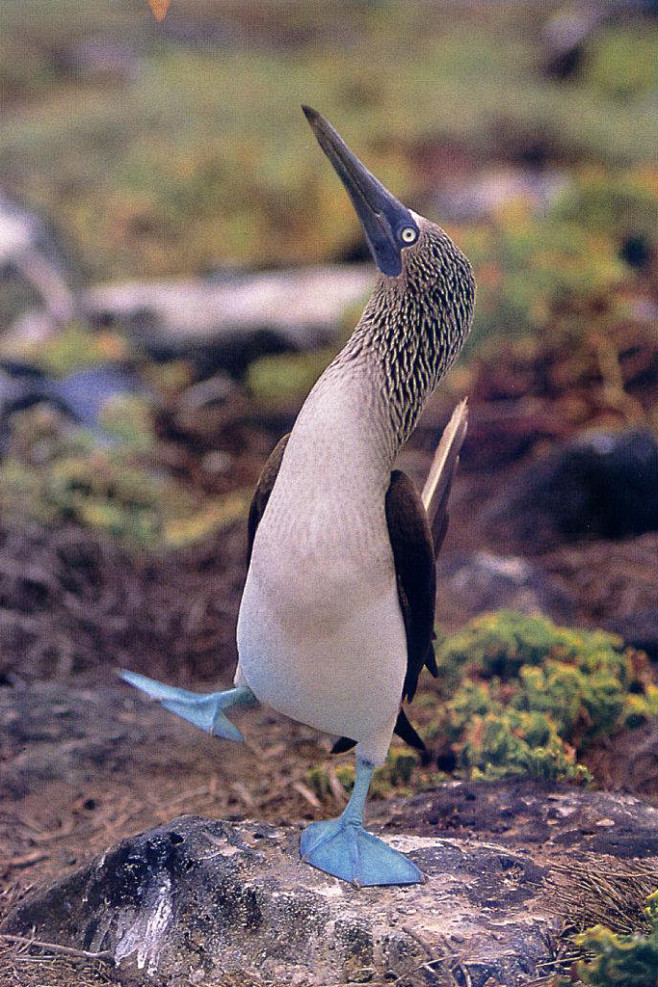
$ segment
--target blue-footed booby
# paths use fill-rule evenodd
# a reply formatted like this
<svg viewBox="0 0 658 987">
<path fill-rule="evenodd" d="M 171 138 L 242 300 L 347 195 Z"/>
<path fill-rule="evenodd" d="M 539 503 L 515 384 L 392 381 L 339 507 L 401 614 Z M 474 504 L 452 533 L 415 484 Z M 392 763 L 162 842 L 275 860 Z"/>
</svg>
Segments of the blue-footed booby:
<svg viewBox="0 0 658 987">
<path fill-rule="evenodd" d="M 359 885 L 412 884 L 424 879 L 413 862 L 364 829 L 364 809 L 373 769 L 384 763 L 394 730 L 414 746 L 423 745 L 401 708 L 402 699 L 412 699 L 423 666 L 436 674 L 433 647 L 436 555 L 445 532 L 447 498 L 466 424 L 465 406 L 458 407 L 441 441 L 422 499 L 407 475 L 393 468 L 395 456 L 414 428 L 426 401 L 461 349 L 471 325 L 475 289 L 471 265 L 441 228 L 402 205 L 363 165 L 328 122 L 317 111 L 303 107 L 310 126 L 348 192 L 360 220 L 379 275 L 371 297 L 349 341 L 314 385 L 290 433 L 277 444 L 259 480 L 248 519 L 248 570 L 237 627 L 239 661 L 232 690 L 203 695 L 160 684 L 135 673 L 123 672 L 123 678 L 195 725 L 227 739 L 242 739 L 225 714 L 230 707 L 260 701 L 295 720 L 339 737 L 335 751 L 356 747 L 357 773 L 350 801 L 338 819 L 311 823 L 302 834 L 300 848 L 303 859 L 323 871 Z"/>
</svg>

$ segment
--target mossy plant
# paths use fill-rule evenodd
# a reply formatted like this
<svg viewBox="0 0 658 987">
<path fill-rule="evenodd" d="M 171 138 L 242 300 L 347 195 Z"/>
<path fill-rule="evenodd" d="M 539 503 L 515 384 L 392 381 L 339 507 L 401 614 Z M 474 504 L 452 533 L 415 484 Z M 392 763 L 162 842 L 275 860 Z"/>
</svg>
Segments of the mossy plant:
<svg viewBox="0 0 658 987">
<path fill-rule="evenodd" d="M 619 24 L 610 26 L 593 33 L 593 37 L 586 47 L 584 81 L 598 92 L 613 97 L 622 102 L 628 102 L 635 98 L 647 97 L 658 88 L 658 28 L 649 21 L 626 28 Z"/>
<path fill-rule="evenodd" d="M 252 363 L 248 370 L 247 383 L 251 394 L 259 405 L 269 410 L 275 410 L 301 404 L 316 381 L 337 352 L 334 348 L 326 347 L 313 352 L 274 355 L 263 357 Z"/>
<path fill-rule="evenodd" d="M 81 322 L 71 322 L 64 326 L 48 339 L 37 344 L 28 344 L 18 353 L 14 347 L 12 357 L 21 356 L 50 376 L 59 377 L 100 364 L 112 363 L 120 361 L 126 358 L 128 351 L 127 343 L 119 334 L 109 331 L 95 332 Z"/>
<path fill-rule="evenodd" d="M 577 970 L 580 982 L 593 987 L 655 987 L 658 980 L 658 890 L 648 898 L 645 913 L 651 928 L 648 934 L 619 935 L 600 925 L 593 927 L 575 938 L 576 944 L 592 957 L 579 963 Z M 562 979 L 559 984 L 564 987 L 573 982 Z"/>
<path fill-rule="evenodd" d="M 439 753 L 439 765 L 452 765 L 454 777 L 491 780 L 512 776 L 588 783 L 593 775 L 578 759 L 593 743 L 624 728 L 634 728 L 658 716 L 658 687 L 649 661 L 641 652 L 623 646 L 621 639 L 609 633 L 557 626 L 547 618 L 507 611 L 479 616 L 460 631 L 438 639 L 436 654 L 439 675 L 435 685 L 426 681 L 413 706 L 414 718 L 430 752 Z M 434 757 L 428 768 L 410 748 L 392 746 L 386 765 L 374 774 L 373 794 L 422 790 L 446 777 L 436 770 Z M 328 762 L 314 769 L 310 781 L 320 798 L 330 791 Z"/>
<path fill-rule="evenodd" d="M 625 308 L 624 294 L 632 271 L 619 255 L 621 227 L 601 229 L 599 210 L 601 196 L 590 176 L 576 176 L 572 185 L 545 215 L 538 216 L 527 203 L 515 200 L 503 204 L 487 225 L 465 226 L 452 231 L 474 266 L 478 285 L 478 304 L 475 319 L 473 340 L 479 344 L 488 338 L 526 338 L 540 331 L 582 337 L 591 325 L 593 317 L 615 316 Z M 638 196 L 621 195 L 626 176 L 615 183 L 621 208 L 631 198 L 638 216 L 636 225 L 631 223 L 626 231 L 642 233 L 650 224 L 658 205 L 658 196 L 649 179 L 643 183 L 637 178 Z M 586 203 L 592 226 L 588 226 L 578 205 Z M 611 181 L 608 177 L 604 185 L 610 188 Z"/>
<path fill-rule="evenodd" d="M 577 756 L 599 737 L 641 724 L 658 715 L 658 692 L 650 666 L 643 654 L 623 646 L 621 639 L 610 633 L 558 627 L 545 617 L 524 615 L 509 610 L 479 617 L 457 633 L 444 638 L 436 648 L 442 697 L 436 696 L 435 715 L 423 728 L 427 739 L 450 744 L 459 768 L 470 777 L 496 777 L 518 774 L 583 781 L 590 777 L 588 770 L 577 763 Z"/>
</svg>

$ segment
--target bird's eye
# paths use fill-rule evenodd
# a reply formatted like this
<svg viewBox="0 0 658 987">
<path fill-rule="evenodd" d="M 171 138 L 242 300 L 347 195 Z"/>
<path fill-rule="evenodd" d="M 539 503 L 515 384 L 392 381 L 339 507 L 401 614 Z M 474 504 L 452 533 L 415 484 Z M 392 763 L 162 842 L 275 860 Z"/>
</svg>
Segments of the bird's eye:
<svg viewBox="0 0 658 987">
<path fill-rule="evenodd" d="M 402 229 L 400 234 L 401 240 L 406 244 L 411 244 L 415 242 L 417 238 L 418 234 L 416 230 L 412 227 L 406 227 Z"/>
</svg>

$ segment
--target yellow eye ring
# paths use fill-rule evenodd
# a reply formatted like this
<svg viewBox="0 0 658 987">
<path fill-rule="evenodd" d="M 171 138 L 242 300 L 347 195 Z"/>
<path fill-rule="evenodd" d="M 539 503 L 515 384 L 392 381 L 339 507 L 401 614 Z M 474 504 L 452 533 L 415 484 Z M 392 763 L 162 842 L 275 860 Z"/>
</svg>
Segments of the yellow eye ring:
<svg viewBox="0 0 658 987">
<path fill-rule="evenodd" d="M 412 227 L 406 227 L 401 231 L 400 236 L 401 240 L 406 244 L 411 244 L 415 242 L 418 235 L 416 230 Z"/>
</svg>

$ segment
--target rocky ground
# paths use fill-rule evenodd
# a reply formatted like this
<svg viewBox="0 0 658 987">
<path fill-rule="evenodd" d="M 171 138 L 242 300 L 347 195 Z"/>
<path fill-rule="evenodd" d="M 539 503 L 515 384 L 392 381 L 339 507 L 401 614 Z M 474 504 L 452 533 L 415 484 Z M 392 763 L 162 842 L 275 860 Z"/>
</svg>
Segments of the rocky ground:
<svg viewBox="0 0 658 987">
<path fill-rule="evenodd" d="M 119 687 L 70 689 L 50 682 L 17 697 L 13 689 L 0 693 L 0 734 L 7 757 L 2 775 L 2 870 L 14 888 L 4 907 L 14 906 L 3 929 L 6 947 L 0 983 L 30 985 L 56 982 L 77 987 L 101 983 L 206 984 L 335 984 L 347 982 L 521 985 L 549 976 L 569 955 L 568 933 L 602 920 L 621 931 L 641 924 L 640 904 L 658 881 L 656 810 L 632 797 L 531 782 L 453 783 L 411 798 L 372 802 L 371 819 L 376 828 L 418 862 L 430 879 L 419 889 L 357 891 L 300 864 L 297 851 L 299 826 L 289 820 L 314 819 L 340 809 L 344 797 L 337 788 L 334 805 L 321 806 L 305 782 L 305 769 L 324 754 L 312 732 L 258 709 L 242 717 L 249 746 L 236 748 L 207 738 Z M 58 944 L 62 951 L 27 946 L 25 939 Z"/>
</svg>

